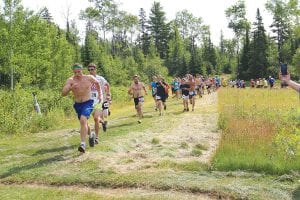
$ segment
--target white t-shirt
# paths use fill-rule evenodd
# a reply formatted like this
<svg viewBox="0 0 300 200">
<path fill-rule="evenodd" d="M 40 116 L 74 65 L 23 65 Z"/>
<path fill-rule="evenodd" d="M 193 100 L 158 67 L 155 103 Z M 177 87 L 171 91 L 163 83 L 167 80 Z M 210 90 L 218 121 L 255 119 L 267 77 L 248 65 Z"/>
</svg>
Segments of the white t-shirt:
<svg viewBox="0 0 300 200">
<path fill-rule="evenodd" d="M 95 77 L 98 81 L 100 84 L 101 89 L 102 93 L 102 95 L 101 99 L 104 100 L 106 99 L 105 86 L 108 83 L 105 78 L 99 75 L 95 75 L 97 76 Z M 92 84 L 91 89 L 91 100 L 92 98 L 94 100 L 94 104 L 99 103 L 98 93 L 96 88 L 95 84 Z"/>
</svg>

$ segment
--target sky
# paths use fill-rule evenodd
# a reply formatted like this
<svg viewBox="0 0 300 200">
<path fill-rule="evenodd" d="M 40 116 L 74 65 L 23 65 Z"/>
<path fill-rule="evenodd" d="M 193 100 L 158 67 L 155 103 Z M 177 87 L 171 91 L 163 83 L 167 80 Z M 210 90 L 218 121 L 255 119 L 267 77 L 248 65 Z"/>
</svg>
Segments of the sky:
<svg viewBox="0 0 300 200">
<path fill-rule="evenodd" d="M 166 13 L 167 21 L 175 19 L 176 12 L 186 9 L 196 17 L 201 17 L 203 20 L 203 24 L 210 26 L 212 40 L 215 45 L 219 44 L 221 29 L 226 39 L 233 38 L 234 35 L 231 29 L 227 28 L 228 22 L 225 15 L 225 10 L 229 7 L 235 4 L 239 0 L 156 0 L 156 2 L 160 2 L 164 12 Z M 22 5 L 26 8 L 36 11 L 46 6 L 51 14 L 55 23 L 59 25 L 61 28 L 65 28 L 66 21 L 65 16 L 69 7 L 71 12 L 70 18 L 76 21 L 81 36 L 84 36 L 85 22 L 78 19 L 80 10 L 83 10 L 87 7 L 93 5 L 87 1 L 89 0 L 22 0 Z M 266 29 L 268 32 L 268 28 L 272 21 L 272 16 L 265 10 L 264 5 L 267 0 L 245 0 L 247 11 L 247 19 L 252 23 L 255 19 L 257 7 L 259 8 Z M 149 16 L 150 10 L 153 4 L 154 0 L 115 0 L 115 2 L 119 3 L 119 10 L 123 10 L 138 16 L 140 8 L 144 8 L 146 12 L 147 16 Z"/>
</svg>

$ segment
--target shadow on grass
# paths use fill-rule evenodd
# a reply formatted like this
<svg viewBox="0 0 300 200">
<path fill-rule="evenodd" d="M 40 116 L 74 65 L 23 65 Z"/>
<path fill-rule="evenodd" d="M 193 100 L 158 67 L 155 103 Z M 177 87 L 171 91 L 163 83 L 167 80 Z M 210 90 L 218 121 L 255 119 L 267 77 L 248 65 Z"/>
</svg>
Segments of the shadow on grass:
<svg viewBox="0 0 300 200">
<path fill-rule="evenodd" d="M 137 121 L 132 121 L 134 122 L 130 122 L 119 124 L 115 124 L 111 125 L 110 124 L 108 128 L 111 129 L 119 128 L 123 127 L 130 126 L 137 124 L 138 124 Z"/>
<path fill-rule="evenodd" d="M 67 150 L 73 149 L 77 147 L 77 145 L 73 145 L 69 146 L 64 146 L 56 148 L 41 149 L 32 154 L 34 156 L 40 155 L 43 154 L 58 152 L 61 152 Z"/>
<path fill-rule="evenodd" d="M 38 161 L 27 165 L 14 167 L 10 168 L 6 173 L 0 174 L 0 179 L 6 178 L 15 174 L 17 174 L 23 171 L 25 171 L 38 168 L 40 167 L 44 167 L 46 165 L 51 164 L 49 163 L 53 164 L 53 162 L 63 161 L 66 160 L 65 155 L 57 155 L 49 158 L 43 159 L 42 159 Z"/>
<path fill-rule="evenodd" d="M 177 115 L 179 115 L 184 113 L 186 112 L 184 112 L 182 110 L 178 111 L 170 112 L 170 114 Z"/>
<path fill-rule="evenodd" d="M 292 200 L 299 200 L 300 198 L 300 185 L 294 192 L 293 190 L 292 196 Z"/>
</svg>

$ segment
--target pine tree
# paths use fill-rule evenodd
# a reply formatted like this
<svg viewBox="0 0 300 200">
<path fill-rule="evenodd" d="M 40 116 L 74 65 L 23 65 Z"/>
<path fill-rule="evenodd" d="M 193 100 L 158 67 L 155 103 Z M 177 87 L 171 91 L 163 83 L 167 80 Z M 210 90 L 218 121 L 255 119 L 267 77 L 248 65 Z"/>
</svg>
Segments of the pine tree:
<svg viewBox="0 0 300 200">
<path fill-rule="evenodd" d="M 161 56 L 159 57 L 163 59 L 167 57 L 168 41 L 170 31 L 170 27 L 169 26 L 166 22 L 165 12 L 163 11 L 161 6 L 159 2 L 154 2 L 153 6 L 152 6 L 150 15 L 149 24 L 149 30 L 151 34 L 152 37 L 154 38 L 155 46 L 160 55 Z"/>
<path fill-rule="evenodd" d="M 251 77 L 250 78 L 248 69 L 249 70 L 250 54 L 250 45 L 249 32 L 249 28 L 247 28 L 243 47 L 242 51 L 241 60 L 238 66 L 237 72 L 239 80 L 240 79 L 245 80 L 249 80 Z"/>
<path fill-rule="evenodd" d="M 250 59 L 251 57 L 249 64 L 249 74 L 251 78 L 262 78 L 267 76 L 268 58 L 267 52 L 268 48 L 267 39 L 265 32 L 264 26 L 262 20 L 259 9 L 257 9 L 256 22 L 255 21 L 253 25 L 254 25 L 253 38 L 250 47 Z"/>
<path fill-rule="evenodd" d="M 140 20 L 139 18 L 140 32 L 138 40 L 139 44 L 139 45 L 142 50 L 145 56 L 149 54 L 150 42 L 150 36 L 148 32 L 148 26 L 146 17 L 146 13 L 144 9 L 142 8 L 141 7 L 139 14 Z"/>
<path fill-rule="evenodd" d="M 47 7 L 44 7 L 40 12 L 40 14 L 41 18 L 45 20 L 49 23 L 51 23 L 53 19 L 53 17 L 52 17 L 50 12 L 49 11 Z"/>
</svg>

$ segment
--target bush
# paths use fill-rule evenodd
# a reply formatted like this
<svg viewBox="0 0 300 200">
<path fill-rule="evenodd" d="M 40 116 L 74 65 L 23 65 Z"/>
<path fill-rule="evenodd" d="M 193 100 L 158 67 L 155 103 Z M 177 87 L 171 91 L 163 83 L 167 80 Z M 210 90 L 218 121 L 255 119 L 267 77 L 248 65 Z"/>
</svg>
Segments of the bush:
<svg viewBox="0 0 300 200">
<path fill-rule="evenodd" d="M 34 103 L 32 93 L 33 89 L 23 89 L 17 86 L 14 92 L 0 90 L 0 134 L 14 134 L 21 133 L 37 132 L 43 130 L 51 129 L 60 124 L 63 124 L 64 119 L 70 115 L 72 108 L 72 99 L 68 97 L 62 99 L 59 91 L 38 91 L 37 94 L 38 101 L 41 107 L 42 115 L 37 114 L 34 109 Z"/>
</svg>

